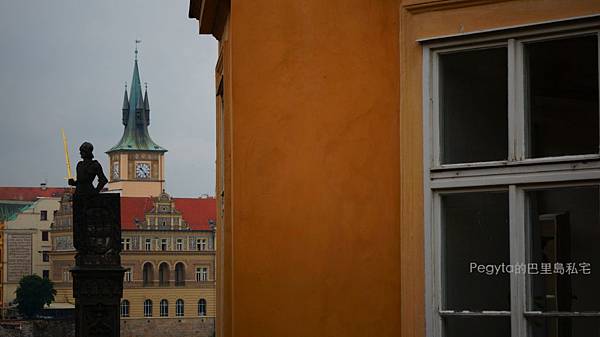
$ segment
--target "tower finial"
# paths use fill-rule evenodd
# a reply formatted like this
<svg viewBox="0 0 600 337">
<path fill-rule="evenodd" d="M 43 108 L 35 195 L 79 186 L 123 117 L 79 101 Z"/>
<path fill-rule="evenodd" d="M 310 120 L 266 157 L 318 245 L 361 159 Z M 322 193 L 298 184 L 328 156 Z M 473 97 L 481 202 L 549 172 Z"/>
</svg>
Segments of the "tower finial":
<svg viewBox="0 0 600 337">
<path fill-rule="evenodd" d="M 137 40 L 136 38 L 135 43 L 135 58 L 136 62 L 138 58 L 138 44 L 142 42 L 141 40 Z"/>
<path fill-rule="evenodd" d="M 144 82 L 145 89 L 147 92 L 148 84 L 147 82 Z"/>
<path fill-rule="evenodd" d="M 127 90 L 127 81 L 125 81 L 125 90 Z"/>
</svg>

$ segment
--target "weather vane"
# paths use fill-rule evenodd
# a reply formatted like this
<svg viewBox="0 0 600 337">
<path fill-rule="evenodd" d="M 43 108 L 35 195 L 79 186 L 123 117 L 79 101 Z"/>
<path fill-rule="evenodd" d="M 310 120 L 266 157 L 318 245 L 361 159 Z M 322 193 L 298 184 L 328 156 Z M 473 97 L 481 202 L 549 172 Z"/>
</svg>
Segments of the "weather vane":
<svg viewBox="0 0 600 337">
<path fill-rule="evenodd" d="M 141 40 L 137 40 L 136 38 L 135 43 L 135 58 L 137 61 L 138 49 L 138 44 L 142 42 Z"/>
</svg>

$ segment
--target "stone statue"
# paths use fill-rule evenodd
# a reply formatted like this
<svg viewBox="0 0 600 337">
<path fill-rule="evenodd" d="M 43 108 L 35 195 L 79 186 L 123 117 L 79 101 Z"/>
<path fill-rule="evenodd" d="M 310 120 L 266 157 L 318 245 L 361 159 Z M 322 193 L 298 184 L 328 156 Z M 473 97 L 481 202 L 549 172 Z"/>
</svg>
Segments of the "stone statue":
<svg viewBox="0 0 600 337">
<path fill-rule="evenodd" d="M 120 330 L 119 307 L 123 289 L 123 276 L 125 271 L 122 267 L 120 259 L 121 241 L 120 214 L 120 196 L 116 193 L 100 193 L 108 181 L 99 162 L 93 159 L 93 145 L 85 141 L 80 148 L 81 159 L 76 168 L 76 179 L 69 179 L 69 185 L 76 187 L 73 197 L 73 245 L 77 251 L 75 258 L 75 265 L 71 270 L 73 277 L 73 296 L 75 300 L 75 313 L 76 337 L 118 337 Z M 96 177 L 98 181 L 97 186 L 92 185 Z"/>
<path fill-rule="evenodd" d="M 69 178 L 69 185 L 77 187 L 73 197 L 77 202 L 73 206 L 77 211 L 74 215 L 73 233 L 74 237 L 74 246 L 78 251 L 76 258 L 76 265 L 120 265 L 119 254 L 118 230 L 114 225 L 120 221 L 115 219 L 110 206 L 104 202 L 99 193 L 108 181 L 99 162 L 93 159 L 93 145 L 85 141 L 80 147 L 80 153 L 82 160 L 76 165 L 76 180 Z M 98 184 L 94 188 L 93 183 L 97 176 Z"/>
<path fill-rule="evenodd" d="M 84 142 L 79 149 L 82 160 L 77 164 L 76 171 L 76 176 L 77 180 L 71 179 L 68 182 L 70 186 L 76 186 L 75 195 L 92 195 L 97 194 L 101 191 L 108 181 L 103 172 L 101 164 L 96 160 L 93 159 L 93 145 L 88 142 Z M 98 178 L 98 183 L 96 187 L 93 186 L 93 182 L 96 177 Z"/>
</svg>

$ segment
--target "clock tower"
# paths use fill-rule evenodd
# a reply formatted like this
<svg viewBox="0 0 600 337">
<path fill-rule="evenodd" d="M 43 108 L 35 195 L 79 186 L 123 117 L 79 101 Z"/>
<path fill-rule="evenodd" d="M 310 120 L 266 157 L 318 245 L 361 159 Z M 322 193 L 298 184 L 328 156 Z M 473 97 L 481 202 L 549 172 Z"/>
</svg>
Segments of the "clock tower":
<svg viewBox="0 0 600 337">
<path fill-rule="evenodd" d="M 133 73 L 129 97 L 125 87 L 122 111 L 122 122 L 124 126 L 124 131 L 119 143 L 107 151 L 110 165 L 108 189 L 112 191 L 120 191 L 122 196 L 131 197 L 138 197 L 159 196 L 164 188 L 164 154 L 167 150 L 156 144 L 150 137 L 148 129 L 150 122 L 150 112 L 147 89 L 146 87 L 143 97 L 140 81 L 136 48 Z"/>
</svg>

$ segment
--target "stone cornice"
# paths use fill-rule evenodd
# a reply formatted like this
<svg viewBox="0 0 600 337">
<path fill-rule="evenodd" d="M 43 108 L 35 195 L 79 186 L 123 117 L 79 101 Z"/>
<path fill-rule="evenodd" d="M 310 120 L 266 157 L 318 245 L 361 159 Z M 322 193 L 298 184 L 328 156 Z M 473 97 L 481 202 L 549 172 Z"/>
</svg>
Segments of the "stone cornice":
<svg viewBox="0 0 600 337">
<path fill-rule="evenodd" d="M 225 26 L 225 22 L 229 14 L 230 6 L 230 0 L 190 0 L 189 15 L 188 13 L 189 18 L 196 18 L 199 22 L 199 34 L 212 34 L 216 39 L 220 40 Z"/>
</svg>

